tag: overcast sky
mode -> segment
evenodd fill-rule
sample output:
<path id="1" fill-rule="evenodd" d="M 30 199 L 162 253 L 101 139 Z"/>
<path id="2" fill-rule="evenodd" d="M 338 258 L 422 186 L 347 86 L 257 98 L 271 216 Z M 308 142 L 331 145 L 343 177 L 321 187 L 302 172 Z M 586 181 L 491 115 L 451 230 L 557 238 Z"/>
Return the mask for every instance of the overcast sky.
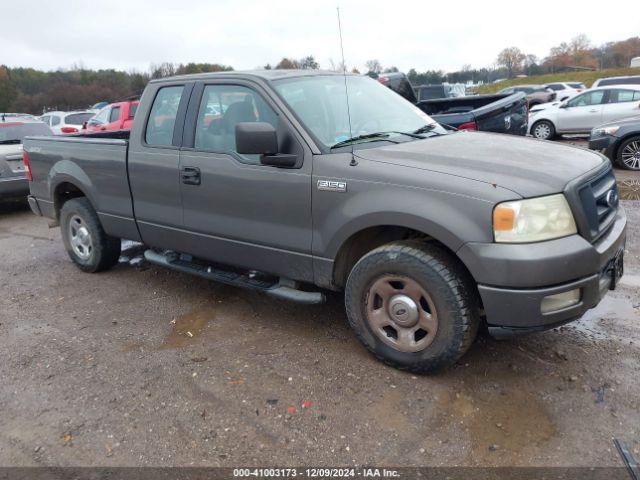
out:
<path id="1" fill-rule="evenodd" d="M 640 35 L 640 8 L 637 0 L 619 0 L 608 6 L 599 2 L 593 7 L 582 1 L 536 2 L 476 0 L 431 1 L 289 0 L 171 0 L 63 0 L 0 0 L 0 64 L 51 70 L 81 64 L 88 68 L 110 68 L 146 71 L 153 62 L 204 62 L 229 64 L 236 69 L 249 69 L 277 63 L 282 56 L 297 58 L 312 54 L 325 69 L 341 59 L 335 7 L 340 5 L 346 64 L 363 70 L 366 59 L 378 58 L 384 67 L 394 65 L 405 71 L 412 67 L 420 71 L 429 69 L 458 70 L 464 64 L 479 67 L 492 65 L 498 53 L 505 46 L 517 46 L 525 52 L 544 57 L 551 47 L 583 32 L 596 44 Z"/>

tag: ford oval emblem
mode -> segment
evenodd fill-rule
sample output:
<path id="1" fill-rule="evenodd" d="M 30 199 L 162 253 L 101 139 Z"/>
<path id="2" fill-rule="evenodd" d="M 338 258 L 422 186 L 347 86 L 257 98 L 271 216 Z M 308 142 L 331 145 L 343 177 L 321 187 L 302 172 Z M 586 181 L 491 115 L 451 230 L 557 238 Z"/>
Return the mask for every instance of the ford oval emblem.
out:
<path id="1" fill-rule="evenodd" d="M 610 208 L 615 208 L 618 204 L 618 199 L 619 201 L 617 190 L 613 189 L 606 193 L 605 201 Z"/>

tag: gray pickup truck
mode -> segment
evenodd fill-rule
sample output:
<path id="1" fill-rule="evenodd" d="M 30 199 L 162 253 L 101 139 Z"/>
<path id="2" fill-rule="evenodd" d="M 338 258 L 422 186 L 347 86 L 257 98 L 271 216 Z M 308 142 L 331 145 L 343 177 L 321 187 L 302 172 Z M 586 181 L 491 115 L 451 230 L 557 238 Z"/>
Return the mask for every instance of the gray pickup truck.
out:
<path id="1" fill-rule="evenodd" d="M 259 290 L 274 296 L 314 304 L 324 300 L 323 290 L 344 291 L 348 321 L 363 344 L 380 359 L 396 367 L 418 372 L 434 371 L 457 361 L 472 343 L 479 327 L 485 323 L 494 334 L 535 331 L 553 327 L 577 318 L 597 304 L 622 275 L 626 222 L 609 160 L 597 153 L 522 137 L 476 132 L 447 132 L 421 110 L 371 78 L 309 71 L 260 71 L 189 75 L 151 81 L 143 94 L 132 131 L 69 137 L 28 137 L 24 157 L 31 178 L 29 203 L 33 211 L 60 226 L 66 250 L 80 269 L 93 273 L 116 265 L 123 238 L 145 243 L 147 261 L 214 280 Z"/>

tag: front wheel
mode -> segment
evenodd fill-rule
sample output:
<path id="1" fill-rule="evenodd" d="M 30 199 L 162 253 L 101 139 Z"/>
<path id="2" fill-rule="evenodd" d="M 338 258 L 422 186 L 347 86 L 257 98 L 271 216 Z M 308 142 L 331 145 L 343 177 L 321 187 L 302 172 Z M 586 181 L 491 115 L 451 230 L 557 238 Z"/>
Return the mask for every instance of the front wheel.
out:
<path id="1" fill-rule="evenodd" d="M 622 143 L 618 149 L 616 159 L 616 163 L 623 168 L 636 171 L 640 170 L 640 135 L 629 139 Z"/>
<path id="2" fill-rule="evenodd" d="M 88 200 L 83 197 L 69 200 L 65 202 L 61 210 L 60 217 L 61 232 L 64 244 L 70 258 L 80 269 L 86 272 L 96 272 L 105 270 L 117 264 L 121 249 L 121 243 L 119 239 L 106 234 L 95 211 Z"/>
<path id="3" fill-rule="evenodd" d="M 550 122 L 546 120 L 542 120 L 535 123 L 530 131 L 535 138 L 543 140 L 550 140 L 554 138 L 555 134 L 555 129 L 554 125 Z"/>
<path id="4" fill-rule="evenodd" d="M 415 372 L 433 372 L 453 364 L 466 352 L 475 338 L 480 321 L 477 294 L 468 276 L 448 252 L 438 246 L 412 242 L 397 242 L 380 247 L 367 254 L 356 263 L 348 278 L 345 293 L 345 304 L 349 322 L 359 339 L 377 358 L 394 367 Z"/>

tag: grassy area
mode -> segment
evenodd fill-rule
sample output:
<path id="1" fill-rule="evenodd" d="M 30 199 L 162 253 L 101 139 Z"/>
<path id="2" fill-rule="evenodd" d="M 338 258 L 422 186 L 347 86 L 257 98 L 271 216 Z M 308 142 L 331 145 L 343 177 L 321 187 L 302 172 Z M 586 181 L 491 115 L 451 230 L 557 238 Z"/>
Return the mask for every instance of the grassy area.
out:
<path id="1" fill-rule="evenodd" d="M 514 85 L 527 84 L 544 84 L 556 82 L 565 82 L 570 81 L 583 82 L 588 88 L 596 80 L 600 78 L 606 77 L 630 75 L 640 75 L 640 68 L 625 68 L 621 69 L 608 69 L 595 71 L 581 72 L 567 72 L 541 75 L 539 76 L 532 76 L 524 78 L 516 78 L 504 81 L 494 84 L 483 85 L 478 89 L 478 93 L 483 94 L 493 93 L 506 87 Z"/>

